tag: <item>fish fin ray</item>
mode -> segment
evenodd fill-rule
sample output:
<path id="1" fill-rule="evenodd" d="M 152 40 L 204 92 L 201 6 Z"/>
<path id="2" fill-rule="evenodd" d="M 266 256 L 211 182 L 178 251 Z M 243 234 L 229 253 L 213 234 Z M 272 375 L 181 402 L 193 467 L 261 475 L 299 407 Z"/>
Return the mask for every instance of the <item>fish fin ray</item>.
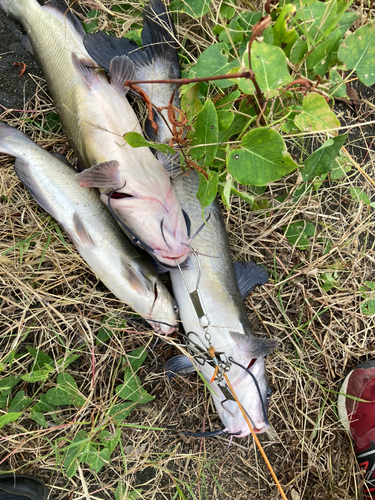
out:
<path id="1" fill-rule="evenodd" d="M 180 153 L 176 153 L 175 155 L 166 154 L 159 151 L 158 150 L 156 155 L 158 160 L 163 166 L 168 173 L 169 177 L 173 177 L 174 176 L 178 173 L 180 172 Z"/>
<path id="2" fill-rule="evenodd" d="M 112 161 L 104 162 L 93 166 L 76 175 L 75 180 L 82 187 L 94 187 L 106 189 L 118 189 L 124 186 L 124 181 L 120 175 L 120 165 L 118 161 L 114 160 Z"/>
<path id="3" fill-rule="evenodd" d="M 82 243 L 84 245 L 91 248 L 95 247 L 95 245 L 92 239 L 81 218 L 77 212 L 75 212 L 73 216 L 73 223 L 74 235 L 79 238 L 79 239 Z M 74 238 L 73 241 L 75 241 Z"/>
<path id="4" fill-rule="evenodd" d="M 177 53 L 178 45 L 176 40 L 174 26 L 169 13 L 163 4 L 160 0 L 151 0 L 149 4 L 143 11 L 143 17 L 144 25 L 141 36 L 144 49 L 148 56 L 150 61 L 157 61 L 167 72 L 165 76 L 166 79 L 180 78 L 180 70 Z"/>
<path id="5" fill-rule="evenodd" d="M 242 300 L 246 299 L 251 292 L 258 286 L 262 286 L 268 281 L 269 277 L 267 273 L 264 268 L 252 262 L 236 261 L 233 263 L 239 289 L 241 294 Z"/>
<path id="6" fill-rule="evenodd" d="M 127 80 L 133 80 L 135 73 L 134 65 L 132 61 L 128 56 L 124 55 L 125 56 L 117 56 L 111 60 L 110 64 L 109 73 L 111 78 L 111 82 L 116 89 L 122 96 L 126 96 L 126 95 L 130 87 L 125 87 L 124 84 Z"/>
<path id="7" fill-rule="evenodd" d="M 124 278 L 129 282 L 131 287 L 137 292 L 141 294 L 146 292 L 152 290 L 152 285 L 150 280 L 148 280 L 146 276 L 139 270 L 135 270 L 130 260 L 129 260 L 121 254 L 121 273 Z"/>
<path id="8" fill-rule="evenodd" d="M 183 355 L 176 355 L 170 359 L 165 363 L 164 368 L 169 379 L 172 380 L 175 374 L 185 374 L 197 371 L 196 370 L 191 360 L 187 356 Z"/>
<path id="9" fill-rule="evenodd" d="M 93 33 L 86 33 L 83 42 L 88 53 L 98 65 L 102 67 L 108 74 L 110 69 L 110 64 L 113 58 L 117 56 L 129 55 L 130 52 L 135 51 L 140 48 L 134 41 L 124 38 L 117 38 L 100 31 Z"/>
<path id="10" fill-rule="evenodd" d="M 230 331 L 229 333 L 232 340 L 236 343 L 239 348 L 244 350 L 246 355 L 249 359 L 263 357 L 273 352 L 277 348 L 279 344 L 279 338 L 273 339 L 255 337 L 251 335 L 247 335 L 236 332 Z"/>
<path id="11" fill-rule="evenodd" d="M 78 19 L 74 14 L 63 2 L 56 0 L 50 0 L 48 4 L 43 5 L 42 8 L 50 10 L 54 10 L 61 14 L 63 14 L 66 20 L 71 23 L 74 28 L 79 35 L 83 38 L 85 31 L 83 27 Z"/>
<path id="12" fill-rule="evenodd" d="M 72 52 L 71 57 L 73 65 L 76 70 L 88 87 L 90 87 L 98 78 L 97 72 L 98 68 L 94 65 L 92 61 L 86 58 L 79 58 L 76 54 Z"/>

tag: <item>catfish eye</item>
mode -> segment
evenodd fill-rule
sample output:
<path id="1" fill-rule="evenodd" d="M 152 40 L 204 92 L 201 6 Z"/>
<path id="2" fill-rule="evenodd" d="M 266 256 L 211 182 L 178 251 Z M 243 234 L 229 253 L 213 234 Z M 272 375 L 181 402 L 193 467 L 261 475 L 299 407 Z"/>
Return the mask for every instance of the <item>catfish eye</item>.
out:
<path id="1" fill-rule="evenodd" d="M 271 398 L 272 394 L 272 390 L 270 388 L 267 390 L 266 399 L 269 401 Z"/>
<path id="2" fill-rule="evenodd" d="M 137 246 L 141 246 L 141 243 L 139 239 L 134 236 L 132 236 L 132 243 Z"/>
<path id="3" fill-rule="evenodd" d="M 174 303 L 173 308 L 174 312 L 177 314 L 179 310 L 178 307 L 177 303 Z"/>

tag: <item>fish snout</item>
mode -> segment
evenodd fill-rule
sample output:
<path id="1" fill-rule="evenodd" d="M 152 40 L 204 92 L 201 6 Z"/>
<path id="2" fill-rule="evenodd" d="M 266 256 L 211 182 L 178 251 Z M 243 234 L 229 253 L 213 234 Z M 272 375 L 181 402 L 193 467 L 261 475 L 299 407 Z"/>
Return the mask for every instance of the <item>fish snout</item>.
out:
<path id="1" fill-rule="evenodd" d="M 168 335 L 169 335 L 178 329 L 178 324 L 172 325 L 170 325 L 153 321 L 148 321 L 156 333 L 167 336 Z"/>

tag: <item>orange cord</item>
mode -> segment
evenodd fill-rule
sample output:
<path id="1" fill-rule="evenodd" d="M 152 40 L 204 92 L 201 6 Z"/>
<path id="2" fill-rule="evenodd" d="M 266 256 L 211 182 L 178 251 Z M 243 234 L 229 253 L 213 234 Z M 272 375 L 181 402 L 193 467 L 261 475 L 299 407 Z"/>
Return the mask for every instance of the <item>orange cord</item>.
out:
<path id="1" fill-rule="evenodd" d="M 224 377 L 232 394 L 233 395 L 250 430 L 257 446 L 271 474 L 276 484 L 283 499 L 288 500 L 282 488 L 264 451 L 251 424 L 249 419 L 246 414 L 242 406 L 235 393 L 226 373 L 223 373 Z"/>

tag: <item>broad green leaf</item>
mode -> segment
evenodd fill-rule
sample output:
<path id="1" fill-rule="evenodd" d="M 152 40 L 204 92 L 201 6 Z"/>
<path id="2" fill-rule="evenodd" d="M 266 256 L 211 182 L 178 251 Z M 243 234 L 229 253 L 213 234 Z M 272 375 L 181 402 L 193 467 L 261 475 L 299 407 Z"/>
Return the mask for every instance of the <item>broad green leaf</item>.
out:
<path id="1" fill-rule="evenodd" d="M 52 404 L 48 402 L 46 394 L 41 394 L 39 402 L 34 405 L 33 408 L 37 410 L 35 411 L 48 412 L 52 412 L 56 411 L 56 407 L 57 405 Z"/>
<path id="2" fill-rule="evenodd" d="M 74 438 L 72 442 L 68 447 L 64 460 L 64 465 L 68 478 L 74 477 L 76 473 L 78 465 L 85 453 L 89 446 L 89 438 L 86 432 L 80 430 Z"/>
<path id="3" fill-rule="evenodd" d="M 53 372 L 54 368 L 50 366 L 38 370 L 34 370 L 30 373 L 24 375 L 20 378 L 23 380 L 30 383 L 34 383 L 40 381 L 46 381 L 50 376 L 51 372 Z"/>
<path id="4" fill-rule="evenodd" d="M 339 60 L 345 63 L 350 70 L 355 70 L 360 81 L 370 87 L 375 81 L 375 21 L 360 28 L 346 38 L 341 44 L 338 53 Z"/>
<path id="5" fill-rule="evenodd" d="M 375 313 L 375 298 L 371 298 L 363 301 L 361 305 L 361 312 L 366 315 L 374 315 Z M 375 290 L 375 282 L 370 281 L 366 281 L 364 286 L 361 286 L 360 289 L 361 292 L 365 292 L 364 294 L 364 298 L 368 297 L 370 291 L 374 292 Z"/>
<path id="6" fill-rule="evenodd" d="M 310 244 L 310 237 L 314 236 L 316 229 L 315 225 L 311 223 L 306 223 L 304 220 L 292 222 L 289 226 L 285 228 L 285 235 L 289 242 L 294 245 L 298 248 L 302 250 L 306 250 Z"/>
<path id="7" fill-rule="evenodd" d="M 266 185 L 270 182 L 277 180 L 296 169 L 297 165 L 293 161 L 287 151 L 283 140 L 279 133 L 271 129 L 259 128 L 250 131 L 242 138 L 241 148 L 232 150 L 227 157 L 227 166 L 228 170 L 238 182 L 242 184 L 256 186 L 262 186 Z"/>
<path id="8" fill-rule="evenodd" d="M 42 412 L 38 411 L 33 407 L 32 407 L 30 411 L 30 419 L 34 421 L 44 428 L 48 428 L 48 424 Z"/>
<path id="9" fill-rule="evenodd" d="M 340 128 L 340 123 L 334 112 L 329 107 L 324 97 L 315 93 L 310 93 L 303 99 L 302 106 L 303 112 L 296 117 L 294 121 L 296 126 L 303 132 L 315 132 L 325 130 L 330 130 L 333 136 L 338 134 L 337 130 L 331 130 Z"/>
<path id="10" fill-rule="evenodd" d="M 249 119 L 242 115 L 235 113 L 234 119 L 233 120 L 230 126 L 227 130 L 223 131 L 219 131 L 219 142 L 221 143 L 229 141 L 233 136 L 237 136 L 238 134 L 242 132 L 247 123 L 248 123 Z"/>
<path id="11" fill-rule="evenodd" d="M 91 19 L 91 21 L 87 23 L 82 23 L 85 31 L 87 32 L 85 33 L 91 33 L 95 31 L 97 29 L 98 25 L 98 19 L 100 15 L 100 11 L 98 10 L 92 9 L 86 14 L 87 18 Z"/>
<path id="12" fill-rule="evenodd" d="M 318 75 L 323 77 L 327 71 L 330 64 L 331 54 L 337 45 L 341 37 L 341 33 L 339 29 L 336 29 L 327 39 L 317 45 L 307 57 L 306 60 L 306 65 L 308 70 L 312 71 L 314 77 Z"/>
<path id="13" fill-rule="evenodd" d="M 232 187 L 232 193 L 238 196 L 245 201 L 250 204 L 251 207 L 254 203 L 255 197 L 243 191 L 240 191 Z"/>
<path id="14" fill-rule="evenodd" d="M 124 384 L 116 387 L 116 394 L 123 399 L 139 403 L 145 403 L 150 401 L 154 399 L 154 396 L 149 395 L 143 388 L 139 379 L 138 376 L 134 374 L 129 371 L 125 371 L 124 376 Z"/>
<path id="15" fill-rule="evenodd" d="M 121 421 L 125 420 L 135 407 L 137 406 L 138 402 L 134 402 L 128 401 L 123 403 L 117 404 L 112 407 L 109 412 L 109 415 L 112 416 L 113 420 L 117 422 L 121 422 Z"/>
<path id="16" fill-rule="evenodd" d="M 114 332 L 126 328 L 127 324 L 126 320 L 121 317 L 113 315 L 106 315 L 103 320 L 102 325 L 98 332 L 96 344 L 98 345 L 106 341 L 113 336 Z"/>
<path id="17" fill-rule="evenodd" d="M 83 406 L 85 402 L 85 398 L 80 395 L 75 381 L 73 377 L 68 374 L 64 373 L 60 373 L 57 377 L 57 387 L 47 390 L 46 396 L 48 403 L 58 406 L 64 405 L 68 405 Z"/>
<path id="18" fill-rule="evenodd" d="M 333 272 L 335 273 L 323 273 L 320 278 L 321 282 L 321 286 L 324 291 L 327 292 L 333 288 L 338 286 L 339 284 L 338 275 L 337 277 L 337 272 Z"/>
<path id="19" fill-rule="evenodd" d="M 233 60 L 229 63 L 228 61 L 229 51 L 228 45 L 224 43 L 218 43 L 211 45 L 201 53 L 195 66 L 190 69 L 189 78 L 199 77 L 198 78 L 215 76 L 220 75 L 224 75 L 229 72 L 233 68 L 239 66 L 239 62 L 237 60 Z M 214 82 L 217 86 L 224 89 L 234 84 L 229 80 L 222 80 Z"/>
<path id="20" fill-rule="evenodd" d="M 210 7 L 211 0 L 173 0 L 170 5 L 170 11 L 184 12 L 192 17 L 199 18 L 205 15 L 208 11 Z"/>
<path id="21" fill-rule="evenodd" d="M 12 375 L 0 380 L 0 388 L 1 394 L 4 396 L 8 396 L 6 395 L 10 394 L 12 388 L 18 383 L 21 378 L 21 376 L 14 376 Z"/>
<path id="22" fill-rule="evenodd" d="M 342 16 L 338 24 L 338 29 L 340 29 L 342 36 L 344 36 L 351 26 L 358 18 L 360 14 L 356 12 L 345 12 Z"/>
<path id="23" fill-rule="evenodd" d="M 138 46 L 142 47 L 142 41 L 141 36 L 142 28 L 138 29 L 134 29 L 130 30 L 124 34 L 124 37 L 132 40 L 136 42 Z"/>
<path id="24" fill-rule="evenodd" d="M 124 134 L 123 138 L 130 146 L 134 148 L 145 147 L 151 147 L 165 154 L 175 154 L 174 150 L 166 144 L 161 144 L 155 143 L 151 141 L 147 141 L 142 135 L 136 132 L 129 132 Z"/>
<path id="25" fill-rule="evenodd" d="M 331 33 L 347 8 L 342 9 L 337 0 L 326 1 L 325 3 L 315 0 L 310 2 L 302 9 L 298 8 L 294 20 L 294 24 L 300 25 L 304 34 L 308 36 L 311 44 L 315 44 L 319 42 Z"/>
<path id="26" fill-rule="evenodd" d="M 294 64 L 299 64 L 306 55 L 307 55 L 308 51 L 308 44 L 306 40 L 301 38 L 297 40 L 291 48 L 289 57 L 291 62 Z"/>
<path id="27" fill-rule="evenodd" d="M 195 133 L 192 146 L 199 146 L 191 148 L 191 156 L 196 159 L 200 159 L 204 156 L 206 165 L 209 166 L 213 163 L 218 146 L 218 133 L 219 129 L 218 124 L 218 118 L 216 108 L 211 100 L 207 100 L 202 109 L 199 113 L 195 125 Z"/>
<path id="28" fill-rule="evenodd" d="M 0 393 L 0 408 L 3 408 L 8 405 L 9 399 L 7 395 L 1 395 Z"/>
<path id="29" fill-rule="evenodd" d="M 66 358 L 62 358 L 56 362 L 56 364 L 60 370 L 64 370 L 65 369 L 72 363 L 78 359 L 81 355 L 79 355 L 69 354 Z"/>
<path id="30" fill-rule="evenodd" d="M 252 68 L 256 76 L 257 83 L 263 92 L 268 92 L 279 88 L 292 81 L 288 68 L 286 58 L 283 50 L 279 47 L 255 41 L 252 45 L 251 56 L 251 62 Z M 246 94 L 250 94 L 254 93 L 255 89 L 251 80 L 241 78 L 237 80 L 239 88 Z M 246 50 L 243 56 L 243 66 L 249 68 L 248 51 Z"/>
<path id="31" fill-rule="evenodd" d="M 136 500 L 142 498 L 142 489 L 140 488 L 133 490 L 128 492 L 126 497 L 124 498 L 125 493 L 127 488 L 125 484 L 123 483 L 119 483 L 115 491 L 115 500 Z"/>
<path id="32" fill-rule="evenodd" d="M 126 354 L 126 357 L 128 362 L 131 366 L 134 373 L 136 373 L 143 363 L 146 358 L 148 353 L 147 352 L 146 348 L 142 347 L 134 350 Z"/>
<path id="33" fill-rule="evenodd" d="M 205 207 L 210 205 L 215 199 L 217 194 L 219 177 L 216 171 L 208 171 L 208 180 L 204 175 L 199 172 L 199 185 L 198 190 L 196 196 L 199 201 L 203 210 L 204 206 Z"/>
<path id="34" fill-rule="evenodd" d="M 235 2 L 229 0 L 227 1 L 221 5 L 220 9 L 220 13 L 221 17 L 228 19 L 232 19 L 236 12 L 234 5 L 235 5 Z"/>
<path id="35" fill-rule="evenodd" d="M 364 202 L 366 205 L 370 205 L 371 203 L 371 201 L 367 194 L 364 191 L 357 187 L 352 187 L 354 188 L 350 188 L 350 192 L 353 199 L 356 200 Z"/>
<path id="36" fill-rule="evenodd" d="M 230 210 L 230 199 L 231 191 L 233 184 L 233 179 L 232 175 L 228 172 L 226 176 L 226 181 L 224 186 L 221 190 L 221 196 L 222 200 L 228 211 Z"/>
<path id="37" fill-rule="evenodd" d="M 106 463 L 108 464 L 110 456 L 110 452 L 108 448 L 105 448 L 99 451 L 98 446 L 91 442 L 86 449 L 85 452 L 79 460 L 82 463 L 88 463 L 91 469 L 98 473 Z"/>
<path id="38" fill-rule="evenodd" d="M 16 412 L 12 412 L 0 416 L 0 429 L 4 427 L 7 424 L 13 422 L 19 418 L 22 414 L 23 413 Z"/>
<path id="39" fill-rule="evenodd" d="M 61 125 L 61 123 L 58 114 L 54 112 L 50 112 L 46 117 L 46 123 L 45 127 L 46 129 L 51 131 L 56 132 L 58 131 Z"/>
<path id="40" fill-rule="evenodd" d="M 228 28 L 221 31 L 219 35 L 219 41 L 230 44 L 235 44 L 242 40 L 245 36 L 245 32 L 238 22 L 238 17 L 231 20 Z"/>
<path id="41" fill-rule="evenodd" d="M 331 70 L 329 74 L 329 78 L 332 85 L 331 90 L 328 92 L 332 95 L 336 97 L 341 97 L 348 98 L 346 91 L 346 88 L 345 83 L 343 79 L 339 73 L 335 70 Z"/>
<path id="42" fill-rule="evenodd" d="M 113 452 L 120 440 L 121 436 L 121 429 L 117 427 L 115 436 L 113 433 L 112 433 L 106 430 L 104 430 L 100 433 L 99 437 L 102 444 L 109 449 L 110 455 Z"/>
<path id="43" fill-rule="evenodd" d="M 30 398 L 26 397 L 25 392 L 22 390 L 17 392 L 10 406 L 8 411 L 11 412 L 16 412 L 23 409 L 27 406 L 32 402 L 32 398 Z"/>
<path id="44" fill-rule="evenodd" d="M 199 93 L 199 89 L 200 83 L 196 83 L 194 84 L 190 84 L 190 88 L 182 94 L 181 101 L 181 109 L 186 112 L 189 119 L 195 118 L 203 106 L 202 102 L 198 98 Z M 181 88 L 180 91 L 185 90 Z"/>
<path id="45" fill-rule="evenodd" d="M 301 170 L 303 181 L 307 181 L 315 177 L 326 173 L 330 171 L 340 150 L 347 138 L 347 134 L 343 134 L 327 141 L 317 150 L 308 157 L 305 161 L 305 168 Z"/>
<path id="46" fill-rule="evenodd" d="M 332 180 L 337 180 L 342 178 L 346 173 L 350 172 L 352 165 L 349 160 L 345 157 L 338 157 L 336 160 L 334 165 L 331 170 L 330 175 L 330 176 Z"/>
<path id="47" fill-rule="evenodd" d="M 215 103 L 215 106 L 217 110 L 217 114 L 219 123 L 219 131 L 227 130 L 233 122 L 235 114 L 229 110 L 233 107 L 233 102 L 240 97 L 241 91 L 237 90 L 230 93 Z"/>
<path id="48" fill-rule="evenodd" d="M 292 4 L 286 4 L 283 8 L 277 20 L 273 27 L 273 44 L 277 46 L 282 48 L 288 57 L 292 46 L 296 41 L 298 39 L 298 35 L 294 27 L 289 29 L 288 28 L 288 23 L 296 11 L 296 6 Z"/>

